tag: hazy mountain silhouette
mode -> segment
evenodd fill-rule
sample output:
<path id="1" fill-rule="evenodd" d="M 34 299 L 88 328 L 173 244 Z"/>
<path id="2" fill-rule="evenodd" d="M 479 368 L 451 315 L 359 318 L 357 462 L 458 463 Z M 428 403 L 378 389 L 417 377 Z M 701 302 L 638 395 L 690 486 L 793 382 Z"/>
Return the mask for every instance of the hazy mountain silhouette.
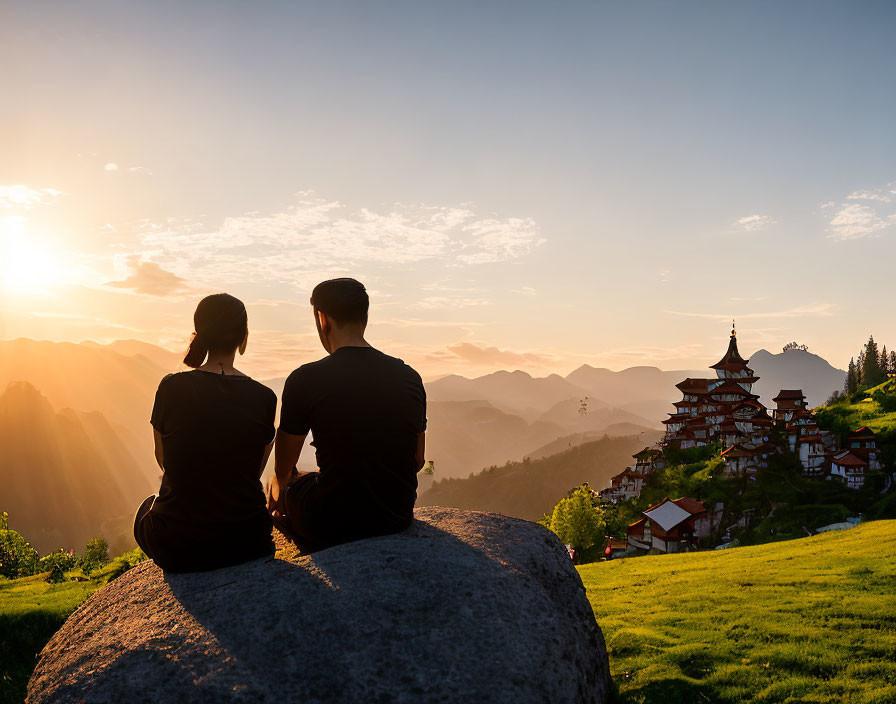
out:
<path id="1" fill-rule="evenodd" d="M 811 407 L 824 404 L 833 392 L 843 388 L 847 372 L 835 368 L 820 356 L 803 350 L 794 350 L 773 354 L 764 349 L 760 349 L 749 358 L 749 365 L 760 378 L 753 388 L 754 392 L 759 394 L 763 403 L 769 406 L 774 406 L 772 400 L 781 389 L 802 389 Z"/>
<path id="2" fill-rule="evenodd" d="M 538 520 L 547 512 L 573 487 L 587 481 L 594 487 L 602 487 L 614 475 L 635 461 L 630 456 L 648 444 L 643 436 L 605 438 L 583 444 L 545 458 L 508 464 L 483 471 L 464 479 L 447 479 L 438 481 L 418 498 L 417 506 L 434 505 L 495 512 L 531 520 Z M 653 440 L 660 434 L 655 432 Z"/>
<path id="3" fill-rule="evenodd" d="M 9 513 L 11 526 L 26 536 L 42 554 L 60 547 L 82 547 L 91 537 L 103 535 L 117 551 L 131 546 L 130 521 L 138 502 L 155 488 L 137 466 L 136 460 L 104 416 L 100 412 L 83 413 L 69 409 L 57 411 L 32 384 L 13 381 L 0 396 L 0 507 Z"/>
<path id="4" fill-rule="evenodd" d="M 454 401 L 483 400 L 500 409 L 520 416 L 527 420 L 534 420 L 556 403 L 569 399 L 581 399 L 588 395 L 587 391 L 555 374 L 544 377 L 533 377 L 528 373 L 519 370 L 511 372 L 500 371 L 473 379 L 468 379 L 458 375 L 450 375 L 426 384 L 428 400 L 437 401 Z M 594 407 L 608 405 L 597 398 L 590 400 Z"/>
<path id="5" fill-rule="evenodd" d="M 71 408 L 81 412 L 97 411 L 102 414 L 127 446 L 139 469 L 147 481 L 155 482 L 158 470 L 152 453 L 152 435 L 149 420 L 155 392 L 162 376 L 178 367 L 163 367 L 156 363 L 171 354 L 146 343 L 127 341 L 107 346 L 90 343 L 63 343 L 17 339 L 0 342 L 0 391 L 10 382 L 26 381 L 40 391 L 55 408 Z M 130 355 L 115 351 L 114 347 L 138 352 Z"/>
<path id="6" fill-rule="evenodd" d="M 674 386 L 684 378 L 705 375 L 712 370 L 684 370 L 664 371 L 652 366 L 637 366 L 618 371 L 592 367 L 586 364 L 576 369 L 567 376 L 566 380 L 585 390 L 592 396 L 599 397 L 609 404 L 623 408 L 629 408 L 632 404 L 661 401 L 673 401 L 680 397 L 680 393 Z"/>
<path id="7" fill-rule="evenodd" d="M 601 430 L 597 430 L 575 433 L 559 437 L 548 443 L 525 454 L 532 460 L 547 457 L 567 450 L 580 445 L 610 437 L 617 437 L 634 436 L 643 438 L 645 446 L 653 443 L 662 435 L 662 431 L 652 428 L 624 422 L 612 424 Z"/>

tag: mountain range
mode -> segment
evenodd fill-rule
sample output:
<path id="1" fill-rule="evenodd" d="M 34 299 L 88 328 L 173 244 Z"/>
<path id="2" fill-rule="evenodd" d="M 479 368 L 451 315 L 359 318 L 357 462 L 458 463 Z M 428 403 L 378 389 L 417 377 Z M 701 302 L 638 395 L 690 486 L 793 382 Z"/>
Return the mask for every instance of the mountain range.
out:
<path id="1" fill-rule="evenodd" d="M 0 423 L 0 509 L 11 513 L 11 524 L 41 525 L 28 517 L 41 506 L 22 494 L 40 476 L 40 492 L 53 497 L 54 515 L 68 505 L 85 507 L 80 516 L 92 516 L 84 525 L 97 526 L 131 512 L 141 498 L 158 489 L 159 473 L 152 451 L 152 436 L 148 420 L 158 382 L 167 373 L 184 369 L 175 353 L 134 339 L 104 345 L 88 342 L 76 344 L 19 339 L 0 342 L 0 388 L 5 410 Z M 666 371 L 645 366 L 616 371 L 584 365 L 566 376 L 534 377 L 522 371 L 502 371 L 474 378 L 452 375 L 426 383 L 428 406 L 427 459 L 434 460 L 435 479 L 462 478 L 510 461 L 542 458 L 608 437 L 634 437 L 641 446 L 661 427 L 660 421 L 680 396 L 675 384 L 687 377 L 710 376 L 711 369 Z M 750 360 L 761 379 L 756 387 L 767 405 L 780 388 L 803 388 L 813 406 L 822 403 L 833 390 L 841 388 L 844 374 L 816 355 L 797 350 L 775 355 L 760 349 Z M 84 537 L 62 515 L 51 524 L 62 533 L 43 535 L 28 527 L 40 546 L 78 545 Z M 72 479 L 81 471 L 90 487 L 98 482 L 111 488 L 82 494 Z M 20 405 L 40 423 L 21 424 L 16 407 Z M 300 461 L 300 469 L 314 469 L 315 457 L 307 450 Z M 280 378 L 263 381 L 280 394 L 284 379 Z M 53 472 L 68 478 L 52 487 Z M 102 501 L 88 501 L 90 494 L 103 497 Z"/>
<path id="2" fill-rule="evenodd" d="M 488 469 L 466 478 L 442 479 L 436 482 L 418 498 L 417 506 L 435 505 L 496 512 L 529 520 L 538 520 L 554 506 L 571 488 L 587 482 L 596 487 L 601 487 L 623 468 L 633 463 L 632 455 L 660 437 L 661 431 L 647 431 L 641 435 L 605 438 L 584 443 L 540 459 L 527 459 Z"/>

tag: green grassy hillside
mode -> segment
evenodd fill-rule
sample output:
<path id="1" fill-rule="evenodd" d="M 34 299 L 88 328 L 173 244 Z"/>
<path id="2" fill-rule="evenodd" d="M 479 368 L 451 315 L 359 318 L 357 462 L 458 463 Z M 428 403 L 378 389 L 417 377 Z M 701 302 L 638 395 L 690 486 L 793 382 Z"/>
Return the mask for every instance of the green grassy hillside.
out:
<path id="1" fill-rule="evenodd" d="M 46 573 L 12 580 L 0 579 L 0 704 L 11 704 L 23 701 L 28 678 L 35 665 L 36 655 L 65 620 L 89 595 L 127 568 L 120 558 L 95 571 L 86 581 L 68 581 L 56 584 L 46 583 Z M 80 571 L 66 573 L 69 578 L 81 575 Z"/>
<path id="2" fill-rule="evenodd" d="M 869 704 L 896 702 L 896 520 L 870 522 L 850 530 L 780 543 L 711 552 L 643 557 L 586 565 L 579 568 L 597 619 L 608 642 L 612 674 L 622 703 L 731 702 L 850 702 Z"/>

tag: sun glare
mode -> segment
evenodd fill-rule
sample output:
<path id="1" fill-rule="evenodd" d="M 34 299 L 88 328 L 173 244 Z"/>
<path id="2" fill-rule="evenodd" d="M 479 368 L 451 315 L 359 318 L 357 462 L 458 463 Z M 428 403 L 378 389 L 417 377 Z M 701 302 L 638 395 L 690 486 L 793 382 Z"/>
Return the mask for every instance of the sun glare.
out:
<path id="1" fill-rule="evenodd" d="M 51 252 L 47 247 L 29 232 L 27 225 L 27 219 L 21 216 L 10 216 L 0 220 L 0 274 L 2 278 L 1 286 L 9 293 L 47 293 L 55 282 L 55 269 Z"/>

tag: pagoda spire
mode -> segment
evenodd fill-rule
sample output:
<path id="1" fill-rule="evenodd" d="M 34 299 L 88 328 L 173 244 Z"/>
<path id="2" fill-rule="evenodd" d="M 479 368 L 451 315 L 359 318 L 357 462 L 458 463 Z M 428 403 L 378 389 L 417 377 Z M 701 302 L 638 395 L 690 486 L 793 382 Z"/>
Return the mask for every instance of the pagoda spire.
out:
<path id="1" fill-rule="evenodd" d="M 732 327 L 730 336 L 728 349 L 722 359 L 710 368 L 716 369 L 725 368 L 732 371 L 736 369 L 745 369 L 748 361 L 744 360 L 739 353 L 737 345 L 736 330 L 734 319 L 732 321 Z"/>

